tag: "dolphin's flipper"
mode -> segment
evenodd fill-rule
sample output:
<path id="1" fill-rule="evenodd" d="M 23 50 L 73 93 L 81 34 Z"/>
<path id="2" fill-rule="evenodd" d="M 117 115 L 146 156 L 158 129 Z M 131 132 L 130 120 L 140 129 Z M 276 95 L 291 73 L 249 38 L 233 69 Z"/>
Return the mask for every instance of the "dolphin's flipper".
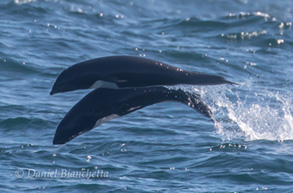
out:
<path id="1" fill-rule="evenodd" d="M 170 89 L 163 87 L 150 87 L 148 88 L 115 89 L 110 89 L 102 88 L 94 90 L 87 95 L 81 100 L 68 112 L 59 125 L 54 136 L 53 144 L 63 144 L 69 141 L 85 132 L 90 130 L 103 123 L 112 119 L 117 118 L 135 111 L 150 105 L 166 101 L 176 101 L 187 105 L 201 113 L 203 115 L 213 120 L 212 113 L 208 106 L 202 101 L 198 95 L 180 90 Z"/>

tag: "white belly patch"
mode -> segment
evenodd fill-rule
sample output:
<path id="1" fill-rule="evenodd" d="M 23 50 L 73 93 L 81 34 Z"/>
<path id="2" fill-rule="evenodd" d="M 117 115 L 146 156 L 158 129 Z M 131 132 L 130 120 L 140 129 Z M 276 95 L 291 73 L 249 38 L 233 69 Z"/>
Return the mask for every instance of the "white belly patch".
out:
<path id="1" fill-rule="evenodd" d="M 97 127 L 105 122 L 109 121 L 116 118 L 119 118 L 120 116 L 116 114 L 112 114 L 110 115 L 97 120 L 97 122 L 95 124 L 94 128 Z"/>
<path id="2" fill-rule="evenodd" d="M 106 81 L 100 80 L 96 81 L 90 88 L 91 89 L 104 88 L 119 89 L 119 88 L 116 83 Z"/>

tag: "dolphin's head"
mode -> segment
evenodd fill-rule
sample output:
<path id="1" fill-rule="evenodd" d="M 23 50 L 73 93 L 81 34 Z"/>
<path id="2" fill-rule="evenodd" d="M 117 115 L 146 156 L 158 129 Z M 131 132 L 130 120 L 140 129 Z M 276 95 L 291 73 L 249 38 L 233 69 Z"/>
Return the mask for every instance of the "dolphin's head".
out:
<path id="1" fill-rule="evenodd" d="M 92 74 L 86 73 L 82 71 L 79 71 L 73 68 L 68 68 L 61 73 L 56 80 L 50 93 L 50 95 L 54 95 L 53 94 L 65 92 L 72 91 L 80 89 L 86 89 L 90 88 L 97 79 L 99 79 L 100 78 L 96 76 L 92 76 Z"/>

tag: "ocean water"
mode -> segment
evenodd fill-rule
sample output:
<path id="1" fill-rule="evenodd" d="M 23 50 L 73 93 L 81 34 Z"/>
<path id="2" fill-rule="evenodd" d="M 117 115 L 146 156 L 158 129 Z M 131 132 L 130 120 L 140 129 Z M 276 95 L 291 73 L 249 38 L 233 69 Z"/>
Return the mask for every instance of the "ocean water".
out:
<path id="1" fill-rule="evenodd" d="M 293 1 L 254 0 L 148 0 L 142 1 L 134 0 L 0 0 L 0 131 L 0 192 L 187 192 L 293 192 L 293 35 L 292 31 L 293 13 Z M 179 86 L 185 90 L 199 93 L 203 99 L 211 108 L 217 121 L 215 125 L 208 119 L 184 105 L 170 102 L 153 105 L 118 119 L 105 123 L 97 128 L 78 137 L 64 145 L 54 146 L 52 142 L 56 127 L 71 107 L 90 91 L 78 91 L 50 96 L 49 93 L 58 74 L 71 65 L 84 60 L 111 55 L 130 55 L 150 58 L 189 70 L 219 75 L 240 85 L 200 86 Z"/>

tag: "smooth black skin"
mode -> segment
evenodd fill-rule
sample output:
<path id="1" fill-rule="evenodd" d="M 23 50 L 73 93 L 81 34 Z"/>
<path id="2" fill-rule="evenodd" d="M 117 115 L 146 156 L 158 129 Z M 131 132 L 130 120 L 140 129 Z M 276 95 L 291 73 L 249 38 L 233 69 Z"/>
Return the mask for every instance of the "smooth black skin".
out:
<path id="1" fill-rule="evenodd" d="M 72 91 L 79 89 L 89 89 L 97 80 L 102 80 L 116 83 L 119 88 L 140 87 L 154 86 L 173 85 L 183 84 L 192 85 L 212 85 L 229 83 L 227 84 L 235 84 L 219 76 L 203 74 L 198 72 L 192 72 L 180 69 L 161 62 L 140 57 L 128 56 L 110 56 L 90 60 L 78 63 L 64 70 L 58 77 L 50 93 L 50 95 L 63 92 Z"/>
<path id="2" fill-rule="evenodd" d="M 181 90 L 170 89 L 163 87 L 150 87 L 148 88 L 113 89 L 102 88 L 94 90 L 87 95 L 74 106 L 66 115 L 60 123 L 57 129 L 54 137 L 53 144 L 64 144 L 81 134 L 94 128 L 96 121 L 104 117 L 114 114 L 121 116 L 125 115 L 147 106 L 166 101 L 175 101 L 180 102 L 189 106 L 205 116 L 213 120 L 212 113 L 208 106 L 200 99 L 198 95 Z"/>

